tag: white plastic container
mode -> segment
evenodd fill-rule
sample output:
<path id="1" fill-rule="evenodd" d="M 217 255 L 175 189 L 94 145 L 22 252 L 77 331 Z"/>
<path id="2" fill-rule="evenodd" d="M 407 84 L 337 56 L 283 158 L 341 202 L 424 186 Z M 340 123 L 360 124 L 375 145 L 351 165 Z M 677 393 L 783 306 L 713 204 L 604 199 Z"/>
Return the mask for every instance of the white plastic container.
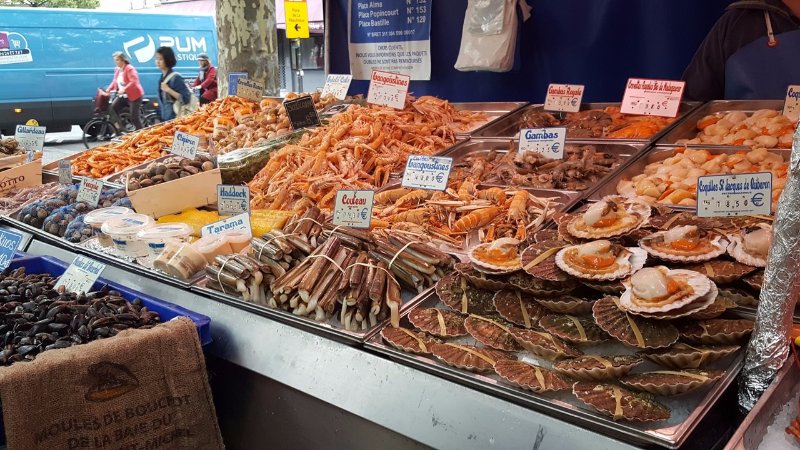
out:
<path id="1" fill-rule="evenodd" d="M 84 223 L 92 227 L 94 236 L 97 236 L 99 243 L 105 247 L 109 247 L 113 245 L 111 237 L 101 231 L 101 227 L 107 220 L 124 215 L 133 214 L 132 210 L 126 207 L 109 207 L 105 208 L 100 208 L 87 213 L 84 219 Z"/>
<path id="2" fill-rule="evenodd" d="M 118 216 L 105 221 L 101 227 L 101 231 L 111 237 L 114 247 L 126 256 L 133 257 L 140 257 L 147 256 L 148 252 L 145 242 L 137 237 L 137 233 L 151 225 L 154 221 L 151 217 L 141 214 L 126 214 L 128 215 Z"/>
<path id="3" fill-rule="evenodd" d="M 149 256 L 153 259 L 157 258 L 163 251 L 168 241 L 189 242 L 194 228 L 184 223 L 177 222 L 175 223 L 153 224 L 142 230 L 137 233 L 137 237 L 145 242 Z"/>

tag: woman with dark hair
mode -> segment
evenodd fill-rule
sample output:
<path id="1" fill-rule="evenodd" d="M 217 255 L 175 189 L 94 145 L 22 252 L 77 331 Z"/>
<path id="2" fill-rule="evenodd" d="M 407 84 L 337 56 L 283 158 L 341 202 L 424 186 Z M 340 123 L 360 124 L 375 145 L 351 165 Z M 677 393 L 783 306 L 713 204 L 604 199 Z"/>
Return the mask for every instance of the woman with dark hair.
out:
<path id="1" fill-rule="evenodd" d="M 174 119 L 176 115 L 173 105 L 176 101 L 180 101 L 184 104 L 190 103 L 191 99 L 191 93 L 184 80 L 181 75 L 173 70 L 177 62 L 174 52 L 171 47 L 161 47 L 156 50 L 156 65 L 162 72 L 159 82 L 159 113 L 162 121 Z"/>
<path id="2" fill-rule="evenodd" d="M 116 51 L 113 55 L 116 66 L 112 83 L 102 92 L 107 95 L 112 91 L 117 91 L 117 96 L 110 108 L 111 118 L 120 131 L 125 131 L 119 117 L 120 111 L 130 104 L 130 118 L 131 122 L 137 130 L 143 127 L 140 118 L 140 108 L 144 92 L 139 80 L 138 73 L 128 60 L 126 55 L 120 51 Z"/>

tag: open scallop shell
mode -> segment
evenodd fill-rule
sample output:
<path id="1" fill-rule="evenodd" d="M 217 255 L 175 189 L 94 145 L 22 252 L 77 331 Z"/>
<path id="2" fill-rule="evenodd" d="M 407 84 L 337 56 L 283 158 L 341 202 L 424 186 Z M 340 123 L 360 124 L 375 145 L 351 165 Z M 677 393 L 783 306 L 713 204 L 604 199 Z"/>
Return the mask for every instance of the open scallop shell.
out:
<path id="1" fill-rule="evenodd" d="M 513 355 L 503 351 L 487 348 L 483 348 L 467 345 L 445 343 L 431 345 L 431 353 L 438 359 L 451 366 L 474 372 L 483 373 L 492 371 L 494 366 L 497 361 L 507 359 L 514 359 Z"/>
<path id="2" fill-rule="evenodd" d="M 561 314 L 582 315 L 591 313 L 595 300 L 596 299 L 585 299 L 573 296 L 565 295 L 567 296 L 535 298 L 537 302 L 549 310 L 556 313 Z"/>
<path id="3" fill-rule="evenodd" d="M 486 316 L 490 316 L 496 313 L 492 304 L 493 291 L 486 290 L 475 287 L 470 284 L 467 279 L 454 272 L 447 275 L 438 281 L 436 285 L 436 292 L 441 300 L 449 307 L 464 314 L 477 314 Z"/>
<path id="4" fill-rule="evenodd" d="M 684 269 L 698 272 L 710 278 L 714 283 L 721 284 L 728 284 L 736 281 L 756 270 L 754 267 L 739 263 L 740 262 L 720 259 L 714 259 L 712 260 L 698 263 L 683 267 Z"/>
<path id="5" fill-rule="evenodd" d="M 583 353 L 569 344 L 554 336 L 548 333 L 525 329 L 515 329 L 512 333 L 517 342 L 528 351 L 536 355 L 549 360 L 556 360 L 561 358 L 582 356 Z"/>
<path id="6" fill-rule="evenodd" d="M 692 317 L 696 315 L 703 315 L 715 302 L 718 295 L 718 289 L 712 282 L 711 287 L 711 291 L 704 296 L 700 297 L 688 304 L 680 308 L 671 310 L 667 312 L 649 313 L 630 311 L 632 313 L 643 317 L 662 320 L 672 320 L 684 317 Z M 718 313 L 711 311 L 709 319 L 715 317 L 724 313 L 725 307 Z"/>
<path id="7" fill-rule="evenodd" d="M 494 241 L 478 245 L 471 249 L 468 254 L 470 260 L 477 270 L 482 271 L 489 271 L 486 273 L 508 273 L 522 269 L 522 264 L 519 256 L 516 252 L 516 248 L 519 244 L 518 240 L 511 238 L 502 238 Z M 495 247 L 496 246 L 513 246 L 515 250 L 512 257 L 503 261 L 489 261 L 483 258 L 479 254 L 480 251 Z"/>
<path id="8" fill-rule="evenodd" d="M 738 343 L 746 339 L 753 330 L 754 322 L 749 320 L 739 319 L 712 319 L 694 322 L 686 322 L 679 325 L 680 335 L 687 340 L 707 344 L 718 344 L 722 345 Z"/>
<path id="9" fill-rule="evenodd" d="M 475 315 L 471 315 L 465 321 L 465 327 L 468 333 L 472 336 L 479 342 L 485 345 L 499 350 L 510 351 L 519 351 L 520 347 L 512 335 L 512 325 L 501 320 L 495 320 Z"/>
<path id="10" fill-rule="evenodd" d="M 688 251 L 682 251 L 671 249 L 668 251 L 658 246 L 658 240 L 663 238 L 667 231 L 660 231 L 644 238 L 639 241 L 639 246 L 650 254 L 663 260 L 682 263 L 699 262 L 707 261 L 715 258 L 725 253 L 729 242 L 721 236 L 716 234 L 709 235 L 712 237 L 710 241 L 704 241 L 701 245 L 700 250 Z"/>
<path id="11" fill-rule="evenodd" d="M 533 240 L 538 243 L 541 242 L 555 240 L 559 240 L 560 238 L 559 234 L 557 229 L 546 229 L 537 231 L 533 235 Z"/>
<path id="12" fill-rule="evenodd" d="M 594 290 L 605 294 L 616 295 L 620 295 L 625 291 L 625 287 L 621 281 L 617 280 L 609 281 L 587 280 L 580 280 L 581 284 L 589 288 Z"/>
<path id="13" fill-rule="evenodd" d="M 588 274 L 581 271 L 581 268 L 573 267 L 567 260 L 567 254 L 576 251 L 581 246 L 571 246 L 563 249 L 557 253 L 555 261 L 559 268 L 570 275 L 578 278 L 603 281 L 614 280 L 626 277 L 639 270 L 644 267 L 647 259 L 647 253 L 642 249 L 633 247 L 627 248 L 617 256 L 615 263 L 618 267 L 615 271 L 607 273 Z"/>
<path id="14" fill-rule="evenodd" d="M 562 283 L 543 280 L 535 278 L 523 271 L 519 271 L 508 276 L 508 282 L 514 287 L 524 292 L 539 296 L 552 296 L 561 294 L 565 294 L 574 290 L 575 286 L 571 283 Z"/>
<path id="15" fill-rule="evenodd" d="M 712 304 L 707 307 L 698 310 L 692 313 L 687 316 L 689 319 L 704 320 L 716 318 L 722 315 L 729 309 L 737 307 L 737 304 L 730 298 L 717 295 Z"/>
<path id="16" fill-rule="evenodd" d="M 628 313 L 622 310 L 616 298 L 612 297 L 606 297 L 595 302 L 593 309 L 593 315 L 598 326 L 616 339 L 629 346 L 642 349 L 659 348 L 668 347 L 677 341 L 679 336 L 678 330 L 671 324 L 667 322 L 639 317 Z"/>
<path id="17" fill-rule="evenodd" d="M 405 352 L 419 354 L 430 354 L 430 346 L 437 343 L 441 343 L 441 340 L 435 338 L 422 332 L 415 331 L 400 327 L 397 328 L 389 326 L 381 329 L 381 335 L 384 341 L 385 341 L 397 349 Z"/>
<path id="18" fill-rule="evenodd" d="M 620 305 L 628 311 L 646 313 L 663 313 L 681 308 L 708 294 L 712 289 L 713 283 L 705 276 L 697 272 L 679 269 L 668 270 L 666 274 L 669 277 L 683 277 L 692 290 L 692 292 L 679 299 L 663 305 L 645 306 L 635 303 L 631 284 L 629 279 L 624 282 L 626 290 L 620 298 Z"/>
<path id="19" fill-rule="evenodd" d="M 461 315 L 452 311 L 434 308 L 418 308 L 411 311 L 408 315 L 409 321 L 418 329 L 436 336 L 443 337 L 450 337 L 463 336 L 468 334 L 464 324 L 465 318 Z"/>
<path id="20" fill-rule="evenodd" d="M 742 290 L 737 289 L 733 288 L 720 288 L 719 297 L 722 297 L 732 301 L 738 306 L 757 306 L 759 299 Z"/>
<path id="21" fill-rule="evenodd" d="M 697 369 L 707 364 L 733 354 L 741 348 L 735 345 L 731 346 L 705 346 L 701 345 L 695 346 L 685 343 L 677 343 L 667 349 L 655 350 L 650 350 L 638 353 L 643 357 L 660 365 L 668 368 L 677 369 Z"/>
<path id="22" fill-rule="evenodd" d="M 587 317 L 576 317 L 571 315 L 561 314 L 557 315 L 548 315 L 541 319 L 539 325 L 547 332 L 563 340 L 576 344 L 590 344 L 602 342 L 612 338 L 596 324 L 591 316 Z"/>
<path id="23" fill-rule="evenodd" d="M 725 371 L 708 371 L 693 369 L 679 371 L 658 371 L 629 375 L 619 381 L 623 384 L 630 388 L 650 393 L 655 395 L 668 396 L 673 396 L 688 393 L 709 385 L 715 382 L 724 375 Z"/>
<path id="24" fill-rule="evenodd" d="M 571 389 L 572 385 L 574 381 L 565 376 L 554 371 L 521 361 L 513 360 L 498 360 L 494 367 L 495 372 L 501 377 L 510 383 L 524 389 L 538 393 L 550 392 Z"/>
<path id="25" fill-rule="evenodd" d="M 671 413 L 669 408 L 643 395 L 635 393 L 619 386 L 608 384 L 598 384 L 591 382 L 578 382 L 573 387 L 573 393 L 578 399 L 602 413 L 611 417 L 615 420 L 624 420 L 642 422 L 652 422 L 670 419 Z"/>
<path id="26" fill-rule="evenodd" d="M 627 213 L 613 226 L 601 228 L 595 228 L 587 226 L 583 219 L 583 212 L 580 213 L 567 223 L 566 229 L 572 236 L 584 239 L 597 239 L 614 237 L 623 235 L 643 225 L 649 217 L 651 212 L 650 206 L 630 199 L 623 199 L 620 197 L 607 197 L 600 201 L 610 201 L 614 200 L 622 203 Z"/>
<path id="27" fill-rule="evenodd" d="M 550 312 L 540 305 L 535 301 L 517 290 L 504 290 L 496 293 L 493 299 L 493 304 L 499 315 L 510 322 L 528 329 L 538 327 L 540 319 Z"/>
<path id="28" fill-rule="evenodd" d="M 745 251 L 741 235 L 734 235 L 730 237 L 731 241 L 727 249 L 728 254 L 740 263 L 755 267 L 765 267 L 767 262 L 766 258 L 756 256 L 749 254 Z"/>
<path id="29" fill-rule="evenodd" d="M 566 244 L 561 241 L 545 241 L 531 245 L 522 252 L 521 257 L 523 269 L 527 273 L 536 278 L 554 282 L 563 282 L 569 279 L 569 275 L 560 269 L 556 263 L 556 255 Z"/>
<path id="30" fill-rule="evenodd" d="M 743 282 L 755 290 L 760 291 L 763 285 L 764 270 L 759 270 L 743 278 Z"/>
<path id="31" fill-rule="evenodd" d="M 454 264 L 455 271 L 467 279 L 470 284 L 480 289 L 495 290 L 505 289 L 510 287 L 506 277 L 489 275 L 483 272 L 476 270 L 470 262 Z"/>
<path id="32" fill-rule="evenodd" d="M 563 360 L 555 363 L 553 367 L 556 371 L 577 379 L 589 381 L 615 380 L 626 375 L 635 367 L 644 361 L 641 357 L 633 355 L 620 355 L 610 356 L 586 355 L 575 358 Z"/>

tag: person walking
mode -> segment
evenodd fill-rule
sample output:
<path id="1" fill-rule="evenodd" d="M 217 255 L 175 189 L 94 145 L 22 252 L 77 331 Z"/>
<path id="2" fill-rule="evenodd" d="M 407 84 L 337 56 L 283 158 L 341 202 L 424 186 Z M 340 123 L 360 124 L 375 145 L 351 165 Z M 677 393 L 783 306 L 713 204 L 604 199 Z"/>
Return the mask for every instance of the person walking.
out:
<path id="1" fill-rule="evenodd" d="M 142 128 L 140 113 L 140 109 L 144 92 L 139 80 L 138 72 L 129 61 L 126 55 L 122 51 L 118 51 L 112 54 L 116 65 L 113 79 L 111 83 L 103 93 L 106 95 L 113 91 L 117 91 L 117 97 L 111 105 L 110 111 L 111 119 L 119 131 L 124 132 L 125 128 L 120 119 L 119 114 L 126 107 L 130 107 L 130 120 L 136 130 Z"/>
<path id="2" fill-rule="evenodd" d="M 198 61 L 201 70 L 194 82 L 194 87 L 199 88 L 200 100 L 201 105 L 209 103 L 217 99 L 218 94 L 217 85 L 217 70 L 211 63 L 207 54 L 201 53 L 198 57 Z"/>
<path id="3" fill-rule="evenodd" d="M 156 66 L 162 71 L 162 75 L 159 80 L 159 114 L 162 121 L 172 120 L 177 116 L 174 107 L 175 102 L 179 101 L 183 104 L 190 103 L 192 94 L 181 75 L 173 69 L 177 62 L 174 51 L 169 47 L 159 47 L 156 51 Z"/>

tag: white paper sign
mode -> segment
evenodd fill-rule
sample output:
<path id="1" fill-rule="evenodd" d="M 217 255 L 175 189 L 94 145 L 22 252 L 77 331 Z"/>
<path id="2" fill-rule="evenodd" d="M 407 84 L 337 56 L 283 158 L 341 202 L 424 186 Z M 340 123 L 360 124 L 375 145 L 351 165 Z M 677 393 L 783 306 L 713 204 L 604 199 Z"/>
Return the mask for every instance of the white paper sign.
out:
<path id="1" fill-rule="evenodd" d="M 702 176 L 698 178 L 697 187 L 697 217 L 717 217 L 759 215 L 770 215 L 772 202 L 772 174 L 767 172 L 730 175 Z"/>
<path id="2" fill-rule="evenodd" d="M 211 234 L 220 234 L 227 231 L 236 230 L 242 230 L 246 232 L 252 237 L 252 230 L 250 220 L 250 216 L 248 213 L 244 213 L 204 226 L 201 230 L 201 235 L 204 236 Z"/>
<path id="3" fill-rule="evenodd" d="M 219 184 L 217 187 L 217 205 L 218 213 L 222 215 L 237 215 L 246 213 L 250 214 L 250 190 L 248 186 L 230 185 Z"/>
<path id="4" fill-rule="evenodd" d="M 789 85 L 787 90 L 783 112 L 783 116 L 789 116 L 793 118 L 797 118 L 800 113 L 800 85 Z"/>
<path id="5" fill-rule="evenodd" d="M 520 130 L 520 138 L 518 154 L 520 158 L 525 152 L 536 152 L 550 159 L 564 159 L 564 154 L 566 131 L 566 127 L 553 127 L 549 128 L 544 128 L 524 129 Z"/>
<path id="6" fill-rule="evenodd" d="M 375 70 L 372 73 L 368 91 L 367 102 L 373 104 L 392 107 L 398 109 L 403 109 L 405 106 L 405 101 L 409 86 L 410 80 L 410 76 L 389 72 L 379 71 Z"/>
<path id="7" fill-rule="evenodd" d="M 173 141 L 170 152 L 173 154 L 186 158 L 193 159 L 197 153 L 200 141 L 200 137 L 195 135 L 190 134 L 179 131 L 176 131 L 174 135 Z"/>
<path id="8" fill-rule="evenodd" d="M 62 160 L 58 162 L 58 166 L 59 184 L 72 184 L 72 175 L 71 160 Z"/>
<path id="9" fill-rule="evenodd" d="M 585 87 L 584 85 L 556 84 L 550 84 L 547 91 L 544 106 L 544 110 L 549 111 L 579 112 Z"/>
<path id="10" fill-rule="evenodd" d="M 76 202 L 84 202 L 93 207 L 97 206 L 99 202 L 102 190 L 104 184 L 102 180 L 98 180 L 84 177 L 80 183 L 79 190 L 77 195 Z"/>
<path id="11" fill-rule="evenodd" d="M 329 74 L 326 79 L 321 95 L 323 97 L 331 95 L 340 100 L 344 100 L 345 99 L 352 80 L 352 75 L 348 74 Z"/>
<path id="12" fill-rule="evenodd" d="M 94 284 L 106 266 L 103 264 L 82 256 L 76 256 L 72 263 L 60 277 L 55 286 L 56 290 L 59 286 L 64 286 L 67 292 L 80 293 L 90 292 Z"/>
<path id="13" fill-rule="evenodd" d="M 243 98 L 256 102 L 260 102 L 262 99 L 265 86 L 257 81 L 246 78 L 240 78 L 237 82 L 237 86 L 236 95 Z"/>
<path id="14" fill-rule="evenodd" d="M 402 186 L 408 188 L 444 191 L 447 187 L 450 174 L 452 168 L 453 158 L 449 157 L 434 157 L 422 155 L 409 155 L 403 177 Z"/>
<path id="15" fill-rule="evenodd" d="M 685 85 L 684 81 L 646 79 L 630 78 L 627 83 L 621 106 L 621 112 L 625 114 L 650 115 L 669 117 L 673 117 L 677 115 Z"/>
<path id="16" fill-rule="evenodd" d="M 332 223 L 336 225 L 346 226 L 354 228 L 369 228 L 371 221 L 371 215 L 374 199 L 374 191 L 370 190 L 339 190 L 336 197 Z"/>
<path id="17" fill-rule="evenodd" d="M 40 126 L 17 125 L 15 131 L 15 135 L 14 137 L 22 148 L 29 152 L 42 151 L 44 146 L 46 131 L 46 127 Z"/>

